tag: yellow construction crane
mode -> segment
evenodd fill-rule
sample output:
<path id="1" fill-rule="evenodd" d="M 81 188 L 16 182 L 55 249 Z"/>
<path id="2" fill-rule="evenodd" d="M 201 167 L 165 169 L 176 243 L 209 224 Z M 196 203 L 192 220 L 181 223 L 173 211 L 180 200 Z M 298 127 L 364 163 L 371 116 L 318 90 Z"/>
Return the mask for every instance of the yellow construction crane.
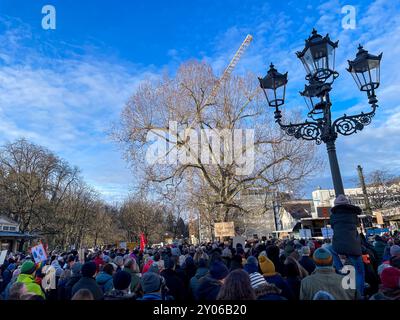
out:
<path id="1" fill-rule="evenodd" d="M 253 39 L 252 35 L 248 34 L 237 51 L 232 59 L 229 64 L 224 71 L 222 75 L 213 88 L 209 97 L 206 99 L 205 106 L 210 103 L 215 102 L 212 100 L 214 100 L 218 93 L 221 87 L 222 83 L 226 81 L 230 76 L 240 59 L 243 54 Z"/>
<path id="2" fill-rule="evenodd" d="M 223 83 L 228 80 L 232 72 L 241 58 L 241 57 L 250 44 L 253 39 L 252 35 L 248 34 L 224 71 L 221 77 L 217 81 L 212 89 L 210 94 L 203 105 L 205 107 L 210 104 L 215 103 L 214 99 L 215 99 Z M 190 173 L 189 188 L 192 192 L 193 189 L 193 172 Z M 193 224 L 194 218 L 193 209 L 191 209 L 189 216 L 189 225 Z M 201 230 L 200 221 L 200 214 L 198 217 L 199 239 L 197 240 L 201 241 L 200 236 L 200 228 Z M 191 129 L 196 119 L 194 119 L 188 128 Z"/>

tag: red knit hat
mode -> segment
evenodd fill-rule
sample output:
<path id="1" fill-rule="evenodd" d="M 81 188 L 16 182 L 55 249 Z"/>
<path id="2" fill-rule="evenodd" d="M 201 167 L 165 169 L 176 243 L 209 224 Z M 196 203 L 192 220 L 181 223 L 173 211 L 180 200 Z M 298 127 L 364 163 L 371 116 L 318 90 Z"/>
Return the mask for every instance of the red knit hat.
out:
<path id="1" fill-rule="evenodd" d="M 382 271 L 381 276 L 381 281 L 383 286 L 387 288 L 391 288 L 395 289 L 396 288 L 400 288 L 400 269 L 398 269 L 394 267 L 387 267 Z"/>

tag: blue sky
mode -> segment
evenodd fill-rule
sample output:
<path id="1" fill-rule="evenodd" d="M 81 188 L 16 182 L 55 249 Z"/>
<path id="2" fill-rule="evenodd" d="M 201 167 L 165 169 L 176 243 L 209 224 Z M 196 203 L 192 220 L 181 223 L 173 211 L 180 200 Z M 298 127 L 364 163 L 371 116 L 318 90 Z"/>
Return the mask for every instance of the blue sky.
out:
<path id="1" fill-rule="evenodd" d="M 0 0 L 0 143 L 24 137 L 49 148 L 71 163 L 80 167 L 85 180 L 96 188 L 107 201 L 118 201 L 128 193 L 136 176 L 122 158 L 122 153 L 109 137 L 111 123 L 116 122 L 123 105 L 143 79 L 156 78 L 163 72 L 174 73 L 180 63 L 188 59 L 201 59 L 210 62 L 216 73 L 220 74 L 248 32 L 255 38 L 235 70 L 237 74 L 249 71 L 263 76 L 272 60 L 280 71 L 289 71 L 288 108 L 307 108 L 298 93 L 304 86 L 304 72 L 301 64 L 294 52 L 301 49 L 312 28 L 316 27 L 321 34 L 329 33 L 334 40 L 339 40 L 336 63 L 340 76 L 335 83 L 332 96 L 334 116 L 369 110 L 366 98 L 358 91 L 349 74 L 345 71 L 346 60 L 354 58 L 358 42 L 373 54 L 384 52 L 381 75 L 382 86 L 378 89 L 379 110 L 371 125 L 355 136 L 338 138 L 337 146 L 339 159 L 346 186 L 351 186 L 359 163 L 368 171 L 385 168 L 400 174 L 400 104 L 397 96 L 400 91 L 400 2 L 388 0 L 364 1 L 207 1 L 159 1 L 63 0 Z M 41 28 L 42 8 L 46 3 L 56 7 L 56 30 L 45 30 Z M 353 5 L 356 9 L 356 29 L 343 29 L 341 8 L 345 5 Z M 318 185 L 332 187 L 327 163 L 305 190 L 307 194 Z M 325 157 L 325 148 L 322 144 L 318 150 Z"/>

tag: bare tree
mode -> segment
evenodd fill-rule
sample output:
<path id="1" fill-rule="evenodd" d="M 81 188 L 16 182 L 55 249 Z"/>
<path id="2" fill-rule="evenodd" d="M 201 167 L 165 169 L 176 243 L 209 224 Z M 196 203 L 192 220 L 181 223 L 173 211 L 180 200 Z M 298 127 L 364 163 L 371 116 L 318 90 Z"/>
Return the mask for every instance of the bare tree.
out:
<path id="1" fill-rule="evenodd" d="M 31 143 L 24 139 L 20 139 L 14 142 L 4 145 L 0 151 L 0 207 L 1 213 L 17 221 L 22 232 L 34 233 L 52 247 L 65 248 L 69 246 L 79 247 L 83 244 L 91 245 L 96 244 L 99 238 L 103 242 L 111 242 L 115 237 L 114 218 L 112 210 L 105 210 L 105 205 L 100 199 L 98 193 L 85 183 L 79 175 L 79 170 L 58 157 L 48 150 L 38 145 Z M 23 240 L 20 244 L 20 251 L 24 246 Z"/>
<path id="2" fill-rule="evenodd" d="M 119 214 L 120 228 L 125 231 L 126 237 L 129 241 L 138 240 L 142 231 L 150 242 L 161 242 L 164 232 L 164 224 L 165 224 L 163 208 L 156 204 L 136 195 L 132 195 L 127 198 L 121 207 Z"/>
<path id="3" fill-rule="evenodd" d="M 239 193 L 247 189 L 257 187 L 266 189 L 279 186 L 283 189 L 297 189 L 307 176 L 316 169 L 315 148 L 312 143 L 287 137 L 274 123 L 271 116 L 266 110 L 265 103 L 259 91 L 255 76 L 232 77 L 225 82 L 215 100 L 207 102 L 208 97 L 217 80 L 208 64 L 192 61 L 182 65 L 174 78 L 165 77 L 157 83 L 148 82 L 141 85 L 129 100 L 122 113 L 120 123 L 114 133 L 115 139 L 123 144 L 126 149 L 126 156 L 136 170 L 141 169 L 144 174 L 145 180 L 165 186 L 175 186 L 183 183 L 187 188 L 190 183 L 201 184 L 213 198 L 214 218 L 218 221 L 226 221 L 232 219 L 234 214 L 244 214 L 245 210 L 237 200 Z M 249 129 L 245 144 L 240 129 Z M 151 159 L 160 161 L 145 161 L 155 149 L 155 154 Z M 194 176 L 199 178 L 193 181 Z M 184 159 L 189 161 L 178 161 Z"/>
<path id="4" fill-rule="evenodd" d="M 375 170 L 368 175 L 367 180 L 367 191 L 371 205 L 372 209 L 381 209 L 393 207 L 400 205 L 400 179 L 386 170 Z"/>

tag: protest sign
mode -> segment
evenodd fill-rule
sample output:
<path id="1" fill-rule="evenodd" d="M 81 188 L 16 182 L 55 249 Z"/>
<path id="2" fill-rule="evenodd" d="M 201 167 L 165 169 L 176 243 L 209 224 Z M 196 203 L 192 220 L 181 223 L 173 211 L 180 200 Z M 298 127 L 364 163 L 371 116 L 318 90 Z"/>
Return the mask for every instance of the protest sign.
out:
<path id="1" fill-rule="evenodd" d="M 7 250 L 2 250 L 0 254 L 0 265 L 3 265 L 7 254 Z"/>
<path id="2" fill-rule="evenodd" d="M 322 236 L 325 238 L 332 238 L 333 236 L 333 229 L 331 228 L 321 228 Z"/>
<path id="3" fill-rule="evenodd" d="M 42 244 L 40 244 L 31 248 L 31 253 L 35 262 L 35 263 L 39 263 L 43 261 L 47 260 L 47 255 L 44 248 Z"/>
<path id="4" fill-rule="evenodd" d="M 214 231 L 215 237 L 234 237 L 235 235 L 234 226 L 234 222 L 221 222 L 219 223 L 215 223 L 214 227 Z"/>
<path id="5" fill-rule="evenodd" d="M 384 224 L 382 213 L 379 211 L 377 212 L 375 212 L 375 216 L 376 218 L 377 224 L 382 225 Z"/>
<path id="6" fill-rule="evenodd" d="M 311 230 L 309 229 L 300 229 L 299 232 L 301 238 L 305 238 L 306 239 L 311 238 Z"/>

